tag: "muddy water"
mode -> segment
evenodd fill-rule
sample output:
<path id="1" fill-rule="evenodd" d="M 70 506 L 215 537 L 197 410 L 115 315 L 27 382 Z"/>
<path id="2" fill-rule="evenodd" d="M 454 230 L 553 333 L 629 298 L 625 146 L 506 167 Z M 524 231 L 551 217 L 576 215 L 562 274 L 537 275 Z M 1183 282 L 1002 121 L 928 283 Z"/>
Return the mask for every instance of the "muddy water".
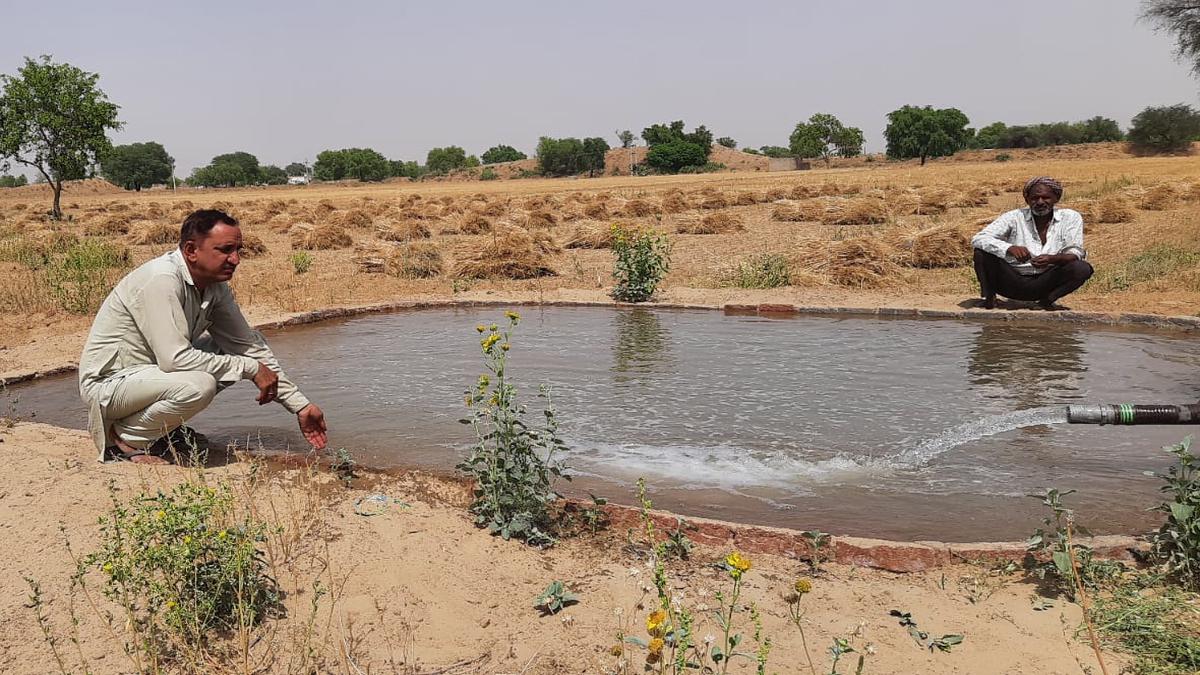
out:
<path id="1" fill-rule="evenodd" d="M 1200 341 L 1185 334 L 1142 330 L 902 319 L 808 317 L 773 319 L 698 311 L 556 307 L 524 310 L 510 362 L 531 410 L 538 408 L 537 383 L 551 383 L 577 480 L 566 492 L 601 494 L 628 504 L 632 482 L 645 475 L 656 505 L 686 514 L 866 536 L 970 541 L 1024 538 L 1036 525 L 1041 506 L 1026 495 L 1049 487 L 1070 488 L 1082 523 L 1098 533 L 1132 532 L 1152 525 L 1157 482 L 1142 473 L 1167 467 L 1163 445 L 1180 440 L 1188 427 L 1101 428 L 1052 424 L 1012 428 L 1056 418 L 1034 409 L 1080 402 L 1185 402 L 1200 399 Z M 367 465 L 450 469 L 469 445 L 469 428 L 460 424 L 463 389 L 483 372 L 474 325 L 502 319 L 501 308 L 404 311 L 276 331 L 268 336 L 288 372 L 328 414 L 333 447 L 345 446 Z M 218 440 L 260 443 L 275 451 L 303 448 L 292 417 L 277 406 L 258 408 L 249 382 L 227 390 L 193 425 Z M 18 387 L 19 409 L 45 422 L 81 427 L 85 420 L 72 376 Z"/>

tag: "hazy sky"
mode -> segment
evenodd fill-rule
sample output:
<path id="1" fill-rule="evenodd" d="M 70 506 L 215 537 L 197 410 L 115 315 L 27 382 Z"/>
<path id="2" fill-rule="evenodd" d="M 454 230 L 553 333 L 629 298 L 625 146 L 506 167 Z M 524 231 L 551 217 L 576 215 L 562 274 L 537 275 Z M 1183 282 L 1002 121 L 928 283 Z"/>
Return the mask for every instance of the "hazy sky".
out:
<path id="1" fill-rule="evenodd" d="M 1138 2 L 1110 0 L 1009 1 L 929 0 L 854 2 L 769 1 L 453 2 L 222 2 L 4 2 L 0 27 L 0 72 L 14 74 L 25 56 L 48 55 L 101 75 L 100 85 L 121 110 L 116 143 L 159 140 L 176 159 L 181 177 L 223 151 L 249 150 L 265 164 L 312 160 L 322 149 L 367 146 L 393 158 L 422 160 L 430 147 L 457 144 L 476 154 L 504 142 L 531 154 L 538 136 L 602 136 L 615 145 L 614 131 L 678 118 L 735 138 L 741 146 L 784 145 L 796 121 L 827 111 L 865 132 L 870 150 L 881 150 L 886 113 L 904 104 L 960 107 L 977 127 L 996 121 L 1024 123 L 1110 116 L 1125 126 L 1143 106 L 1196 102 L 1198 84 L 1172 56 L 1172 39 L 1137 21 Z"/>

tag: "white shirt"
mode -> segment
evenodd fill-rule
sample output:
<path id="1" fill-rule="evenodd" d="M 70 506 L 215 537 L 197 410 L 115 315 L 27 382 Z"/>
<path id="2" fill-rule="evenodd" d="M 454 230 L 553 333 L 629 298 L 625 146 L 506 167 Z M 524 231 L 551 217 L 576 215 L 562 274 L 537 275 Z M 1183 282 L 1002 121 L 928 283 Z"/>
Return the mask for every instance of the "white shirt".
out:
<path id="1" fill-rule="evenodd" d="M 973 247 L 1004 259 L 1020 273 L 1026 275 L 1035 275 L 1047 271 L 1049 267 L 1036 268 L 1030 261 L 1020 262 L 1006 253 L 1010 246 L 1020 246 L 1027 249 L 1032 256 L 1073 253 L 1081 260 L 1086 259 L 1086 252 L 1083 246 L 1083 218 L 1078 212 L 1070 209 L 1054 209 L 1052 219 L 1047 231 L 1045 245 L 1041 242 L 1030 208 L 1018 208 L 1003 214 L 974 236 L 972 240 Z"/>

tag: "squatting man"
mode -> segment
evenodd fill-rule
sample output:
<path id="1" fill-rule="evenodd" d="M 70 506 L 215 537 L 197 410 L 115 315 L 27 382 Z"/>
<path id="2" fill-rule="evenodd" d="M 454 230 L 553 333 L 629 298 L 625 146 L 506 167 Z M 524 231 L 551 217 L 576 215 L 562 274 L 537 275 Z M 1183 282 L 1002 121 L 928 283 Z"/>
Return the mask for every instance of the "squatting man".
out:
<path id="1" fill-rule="evenodd" d="M 1028 180 L 1022 192 L 1027 207 L 1010 211 L 1002 215 L 974 236 L 972 243 L 974 250 L 974 266 L 985 308 L 994 309 L 997 294 L 1014 300 L 1035 301 L 1045 310 L 1061 309 L 1055 302 L 1083 285 L 1093 275 L 1093 268 L 1086 260 L 1086 252 L 1083 246 L 1083 223 L 1081 215 L 1074 210 L 1054 208 L 1063 196 L 1063 187 L 1057 180 L 1043 176 Z"/>
<path id="2" fill-rule="evenodd" d="M 164 453 L 173 449 L 180 452 L 204 443 L 204 439 L 183 424 L 209 405 L 218 392 L 240 380 L 251 380 L 258 389 L 257 400 L 260 406 L 276 400 L 297 417 L 301 433 L 318 450 L 326 447 L 327 429 L 322 409 L 310 402 L 284 374 L 262 335 L 248 325 L 227 284 L 239 265 L 243 238 L 236 219 L 218 210 L 198 210 L 182 222 L 178 248 L 145 263 L 123 278 L 106 298 L 93 323 L 79 362 L 80 393 L 89 408 L 89 429 L 101 459 L 123 459 L 142 463 L 165 464 Z"/>

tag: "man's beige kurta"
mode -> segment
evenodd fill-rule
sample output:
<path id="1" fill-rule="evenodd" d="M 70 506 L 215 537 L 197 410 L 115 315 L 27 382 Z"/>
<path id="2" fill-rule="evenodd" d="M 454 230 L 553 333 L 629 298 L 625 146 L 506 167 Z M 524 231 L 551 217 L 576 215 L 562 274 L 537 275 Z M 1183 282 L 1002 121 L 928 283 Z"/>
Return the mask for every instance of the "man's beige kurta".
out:
<path id="1" fill-rule="evenodd" d="M 214 283 L 201 291 L 197 289 L 179 249 L 146 262 L 122 279 L 105 300 L 97 315 L 80 358 L 79 377 L 81 395 L 89 407 L 89 430 L 103 462 L 105 447 L 113 445 L 106 409 L 121 379 L 144 369 L 157 368 L 165 372 L 198 371 L 211 374 L 221 388 L 254 377 L 261 361 L 278 374 L 277 400 L 291 413 L 297 413 L 310 402 L 284 374 L 262 335 L 247 324 L 226 282 Z"/>

